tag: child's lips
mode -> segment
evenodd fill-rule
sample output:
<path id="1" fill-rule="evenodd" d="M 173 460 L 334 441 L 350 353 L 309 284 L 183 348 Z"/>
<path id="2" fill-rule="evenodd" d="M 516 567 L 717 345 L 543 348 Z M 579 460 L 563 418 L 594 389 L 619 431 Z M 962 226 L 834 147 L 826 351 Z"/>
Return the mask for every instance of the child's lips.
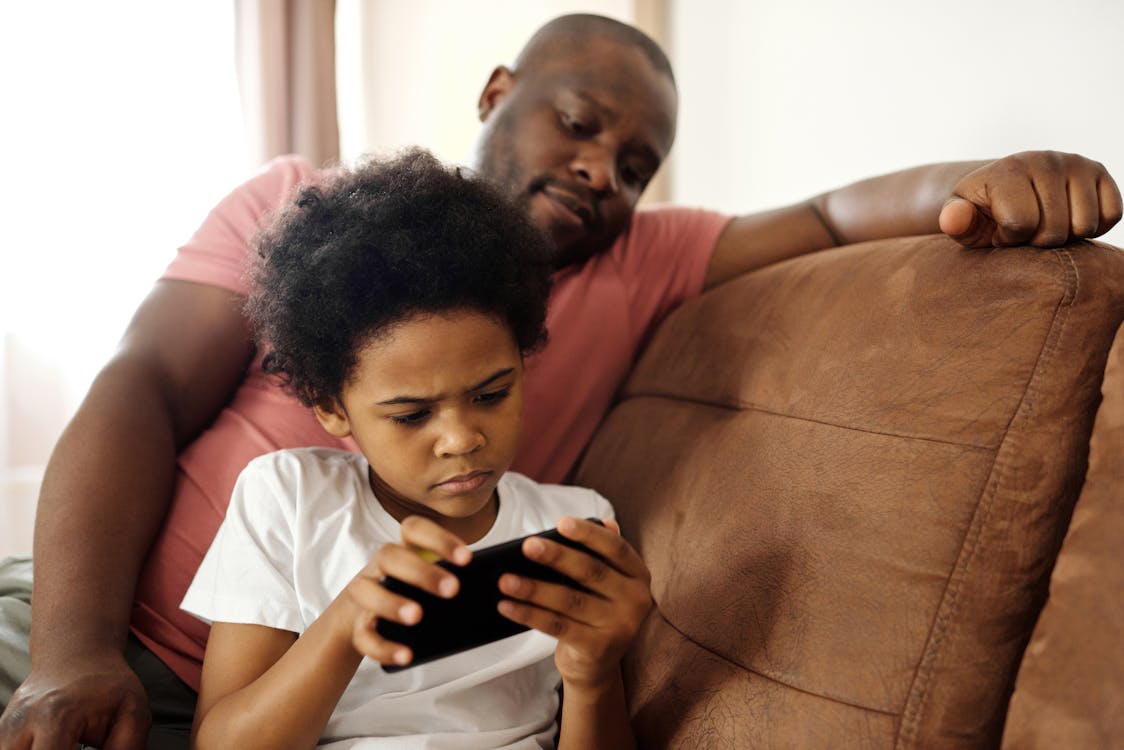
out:
<path id="1" fill-rule="evenodd" d="M 465 474 L 457 475 L 444 480 L 434 486 L 450 494 L 461 494 L 473 492 L 478 489 L 486 483 L 492 472 L 487 470 L 481 470 Z"/>

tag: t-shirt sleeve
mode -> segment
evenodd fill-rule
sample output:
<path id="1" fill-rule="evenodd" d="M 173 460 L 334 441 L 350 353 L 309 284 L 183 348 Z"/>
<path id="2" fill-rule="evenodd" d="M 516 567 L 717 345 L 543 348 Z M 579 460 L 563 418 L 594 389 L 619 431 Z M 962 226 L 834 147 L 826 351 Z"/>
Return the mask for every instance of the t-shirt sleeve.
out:
<path id="1" fill-rule="evenodd" d="M 613 507 L 607 499 L 596 491 L 589 489 L 591 496 L 590 500 L 592 504 L 593 508 L 589 515 L 591 517 L 616 520 L 615 512 Z"/>
<path id="2" fill-rule="evenodd" d="M 249 293 L 248 268 L 253 238 L 275 212 L 284 205 L 298 185 L 318 180 L 318 172 L 299 156 L 284 156 L 270 161 L 255 175 L 234 190 L 217 204 L 187 243 L 178 249 L 176 256 L 164 272 L 162 279 L 192 281 L 220 287 L 244 295 Z"/>
<path id="3" fill-rule="evenodd" d="M 225 518 L 181 604 L 182 609 L 210 623 L 215 621 L 261 625 L 299 633 L 305 628 L 297 598 L 293 577 L 293 503 L 285 479 L 277 469 L 277 464 L 267 455 L 251 462 L 238 478 Z"/>
<path id="4" fill-rule="evenodd" d="M 702 290 L 706 274 L 717 240 L 733 216 L 702 209 L 671 206 L 658 206 L 637 211 L 625 235 L 612 251 L 624 284 L 630 307 L 631 320 L 644 329 L 636 332 L 642 340 L 673 310 L 685 301 L 698 295 Z"/>

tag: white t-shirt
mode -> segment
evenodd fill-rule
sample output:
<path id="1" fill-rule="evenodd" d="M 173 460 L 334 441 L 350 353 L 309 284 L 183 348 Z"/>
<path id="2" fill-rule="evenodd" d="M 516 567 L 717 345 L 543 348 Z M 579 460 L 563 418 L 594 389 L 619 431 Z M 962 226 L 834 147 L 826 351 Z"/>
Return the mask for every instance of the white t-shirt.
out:
<path id="1" fill-rule="evenodd" d="M 302 634 L 367 563 L 381 544 L 400 540 L 400 524 L 381 507 L 369 485 L 367 460 L 360 454 L 317 448 L 278 451 L 252 460 L 238 478 L 226 516 L 183 601 L 182 608 L 207 621 L 257 624 Z M 552 659 L 556 640 L 536 631 L 528 631 L 501 641 L 395 673 L 386 673 L 374 660 L 364 659 L 328 722 L 320 746 L 335 748 L 553 748 L 560 679 Z M 591 489 L 541 484 L 510 471 L 498 483 L 499 509 L 493 528 L 469 547 L 477 549 L 554 527 L 560 516 L 612 518 L 610 503 Z"/>

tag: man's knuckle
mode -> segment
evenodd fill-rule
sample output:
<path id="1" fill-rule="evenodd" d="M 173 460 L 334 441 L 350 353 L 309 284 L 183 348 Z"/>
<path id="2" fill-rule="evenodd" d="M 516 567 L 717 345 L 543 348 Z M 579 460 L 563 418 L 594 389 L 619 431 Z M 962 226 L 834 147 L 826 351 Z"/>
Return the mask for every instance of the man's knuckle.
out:
<path id="1" fill-rule="evenodd" d="M 1005 232 L 1015 235 L 1025 235 L 1033 233 L 1037 228 L 1037 222 L 1025 217 L 1020 217 L 1019 216 L 1006 218 L 998 223 Z"/>
<path id="2" fill-rule="evenodd" d="M 23 725 L 27 718 L 27 712 L 22 708 L 16 708 L 10 710 L 2 716 L 0 716 L 0 738 L 10 738 L 17 729 Z"/>
<path id="3" fill-rule="evenodd" d="M 1038 244 L 1047 247 L 1056 247 L 1065 243 L 1068 239 L 1068 233 L 1057 231 L 1044 231 L 1039 234 L 1037 238 Z"/>
<path id="4" fill-rule="evenodd" d="M 1096 234 L 1098 226 L 1096 222 L 1090 221 L 1075 221 L 1073 225 L 1073 235 L 1080 237 L 1089 237 Z"/>
<path id="5" fill-rule="evenodd" d="M 69 706 L 69 700 L 64 696 L 58 693 L 50 693 L 44 697 L 41 703 L 41 711 L 44 715 L 53 719 L 57 719 L 65 714 Z"/>

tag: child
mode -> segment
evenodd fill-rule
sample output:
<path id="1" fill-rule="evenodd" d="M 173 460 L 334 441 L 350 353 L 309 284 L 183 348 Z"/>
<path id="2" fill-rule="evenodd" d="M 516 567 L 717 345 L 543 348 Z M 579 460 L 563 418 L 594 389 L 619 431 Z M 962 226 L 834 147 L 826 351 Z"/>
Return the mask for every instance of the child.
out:
<path id="1" fill-rule="evenodd" d="M 353 438 L 359 454 L 315 448 L 274 452 L 252 461 L 239 478 L 225 519 L 183 602 L 183 608 L 211 622 L 192 740 L 197 748 L 409 747 L 500 748 L 574 747 L 629 747 L 632 743 L 618 663 L 651 605 L 647 567 L 607 517 L 605 528 L 581 519 L 612 516 L 608 502 L 592 490 L 537 483 L 507 470 L 517 451 L 522 406 L 523 356 L 544 340 L 550 269 L 547 242 L 501 194 L 474 177 L 445 168 L 425 152 L 412 151 L 394 160 L 337 172 L 318 187 L 306 187 L 260 240 L 256 288 L 247 307 L 269 352 L 263 366 L 280 377 L 332 436 Z M 590 592 L 504 575 L 500 613 L 533 629 L 512 638 L 390 674 L 380 664 L 408 664 L 408 648 L 382 639 L 374 629 L 379 618 L 412 625 L 425 615 L 420 606 L 379 586 L 381 576 L 393 576 L 439 596 L 454 596 L 458 580 L 431 561 L 437 557 L 464 566 L 476 549 L 555 526 L 605 559 L 547 541 L 525 541 L 524 554 L 580 581 Z M 557 727 L 560 684 L 565 697 Z"/>

